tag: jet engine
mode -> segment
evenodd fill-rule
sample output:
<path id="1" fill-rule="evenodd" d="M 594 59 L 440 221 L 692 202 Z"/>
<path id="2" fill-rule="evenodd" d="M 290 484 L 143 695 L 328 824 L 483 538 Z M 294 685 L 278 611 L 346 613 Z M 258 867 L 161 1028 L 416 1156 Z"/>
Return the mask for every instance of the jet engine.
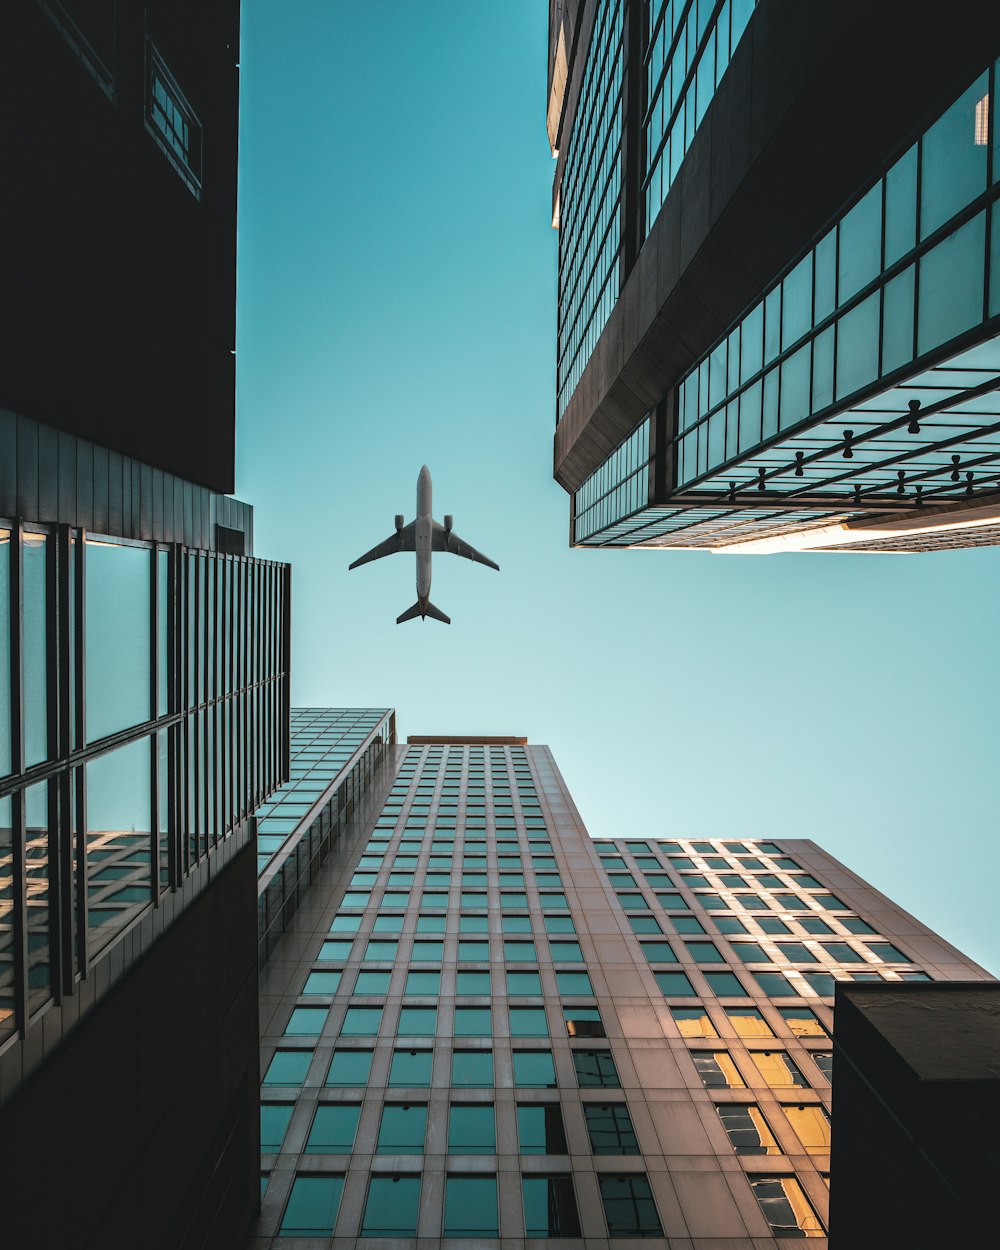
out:
<path id="1" fill-rule="evenodd" d="M 453 527 L 453 516 L 446 514 L 443 519 L 444 529 L 447 531 L 451 531 Z"/>
<path id="2" fill-rule="evenodd" d="M 401 531 L 404 526 L 404 516 L 401 514 L 396 514 L 394 520 L 396 530 Z"/>

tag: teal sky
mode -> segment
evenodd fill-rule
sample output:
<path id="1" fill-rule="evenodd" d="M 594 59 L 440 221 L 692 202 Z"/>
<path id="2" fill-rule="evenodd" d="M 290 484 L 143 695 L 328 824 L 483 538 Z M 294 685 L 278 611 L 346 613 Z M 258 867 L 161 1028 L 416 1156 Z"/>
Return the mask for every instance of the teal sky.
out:
<path id="1" fill-rule="evenodd" d="M 914 557 L 811 555 L 741 558 L 692 553 L 569 551 L 567 498 L 553 480 L 556 233 L 549 226 L 553 163 L 544 131 L 547 5 L 540 0 L 243 0 L 238 332 L 238 495 L 255 505 L 256 553 L 293 562 L 293 693 L 297 705 L 396 706 L 400 733 L 519 733 L 551 747 L 593 836 L 810 837 L 986 966 L 1000 972 L 1000 938 L 995 921 L 1000 852 L 997 821 L 1000 549 Z M 456 532 L 499 562 L 502 573 L 438 557 L 431 598 L 455 623 L 393 623 L 415 599 L 413 557 L 399 555 L 348 574 L 347 563 L 392 532 L 395 512 L 413 518 L 417 472 L 426 461 L 434 478 L 435 515 L 454 514 Z"/>

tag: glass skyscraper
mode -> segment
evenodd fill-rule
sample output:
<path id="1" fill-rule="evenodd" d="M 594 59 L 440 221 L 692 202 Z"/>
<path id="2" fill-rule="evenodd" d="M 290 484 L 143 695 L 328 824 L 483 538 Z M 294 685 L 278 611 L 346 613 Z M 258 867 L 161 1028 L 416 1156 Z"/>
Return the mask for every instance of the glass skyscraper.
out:
<path id="1" fill-rule="evenodd" d="M 1000 179 L 994 114 L 1000 22 L 963 3 L 946 23 L 901 22 L 886 10 L 867 22 L 860 40 L 851 8 L 823 1 L 805 7 L 769 0 L 554 0 L 550 7 L 549 135 L 555 155 L 554 224 L 560 229 L 555 476 L 571 496 L 572 545 L 691 547 L 746 554 L 785 550 L 920 551 L 1000 542 L 1000 263 L 995 230 Z M 977 39 L 968 39 L 961 14 L 975 10 Z"/>
<path id="2" fill-rule="evenodd" d="M 262 1211 L 255 1246 L 292 1246 L 307 1238 L 425 1240 L 425 1244 L 563 1238 L 600 1246 L 643 1237 L 705 1250 L 728 1239 L 764 1247 L 790 1235 L 824 1241 L 827 1228 L 833 999 L 835 982 L 991 981 L 987 974 L 810 841 L 684 840 L 657 830 L 645 838 L 591 840 L 548 749 L 519 739 L 417 739 L 389 748 L 383 768 L 261 972 L 261 1069 Z"/>

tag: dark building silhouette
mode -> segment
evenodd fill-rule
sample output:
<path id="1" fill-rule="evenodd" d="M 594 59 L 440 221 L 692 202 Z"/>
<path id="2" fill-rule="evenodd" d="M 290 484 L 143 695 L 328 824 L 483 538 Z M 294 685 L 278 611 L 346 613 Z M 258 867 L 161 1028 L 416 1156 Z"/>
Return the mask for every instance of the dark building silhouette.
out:
<path id="1" fill-rule="evenodd" d="M 921 1250 L 947 1245 L 988 1244 L 995 1240 L 995 1196 L 1000 1178 L 1000 1158 L 996 1146 L 996 1126 L 1000 1112 L 1000 985 L 984 983 L 953 982 L 931 984 L 838 986 L 836 999 L 830 1236 L 832 1250 L 857 1250 L 899 1244 Z"/>
<path id="2" fill-rule="evenodd" d="M 793 549 L 912 551 L 1000 542 L 1000 264 L 994 227 L 1000 188 L 993 65 L 1000 51 L 1000 10 L 971 0 L 957 0 L 944 21 L 898 1 L 874 5 L 849 0 L 550 0 L 548 133 L 556 160 L 552 220 L 559 230 L 557 389 L 554 475 L 572 497 L 570 542 L 575 545 L 725 548 L 745 553 Z"/>
<path id="3" fill-rule="evenodd" d="M 4 252 L 0 352 L 0 1203 L 3 1243 L 22 1250 L 86 1247 L 226 1247 L 239 1245 L 258 1205 L 256 870 L 254 811 L 289 775 L 289 566 L 254 558 L 251 508 L 223 493 L 233 487 L 235 233 L 239 6 L 234 0 L 11 0 L 0 7 Z"/>

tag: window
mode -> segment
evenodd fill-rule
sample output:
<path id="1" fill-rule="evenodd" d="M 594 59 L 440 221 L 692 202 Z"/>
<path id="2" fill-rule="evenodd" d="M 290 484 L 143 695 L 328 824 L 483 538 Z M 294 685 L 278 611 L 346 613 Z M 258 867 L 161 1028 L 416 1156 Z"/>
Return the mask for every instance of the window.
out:
<path id="1" fill-rule="evenodd" d="M 369 939 L 363 958 L 367 961 L 382 961 L 391 962 L 395 960 L 398 947 L 398 940 L 387 940 Z"/>
<path id="2" fill-rule="evenodd" d="M 421 1088 L 430 1086 L 433 1057 L 433 1051 L 429 1049 L 417 1050 L 398 1049 L 393 1052 L 388 1081 L 389 1087 L 398 1087 Z"/>
<path id="3" fill-rule="evenodd" d="M 718 1037 L 717 1031 L 703 1006 L 685 1008 L 681 1007 L 674 1007 L 670 1008 L 671 1015 L 682 1037 Z"/>
<path id="4" fill-rule="evenodd" d="M 551 1050 L 514 1050 L 512 1055 L 513 1063 L 514 1083 L 516 1087 L 556 1088 L 557 1083 Z"/>
<path id="5" fill-rule="evenodd" d="M 537 959 L 536 949 L 534 943 L 530 941 L 509 941 L 505 940 L 503 944 L 505 961 L 510 963 L 515 962 L 527 962 L 534 963 Z"/>
<path id="6" fill-rule="evenodd" d="M 516 934 L 531 933 L 531 922 L 530 917 L 517 915 L 503 915 L 501 918 L 501 926 L 503 934 Z"/>
<path id="7" fill-rule="evenodd" d="M 303 988 L 303 996 L 320 995 L 332 995 L 336 993 L 339 986 L 342 975 L 340 971 L 323 972 L 315 971 L 310 973 Z"/>
<path id="8" fill-rule="evenodd" d="M 719 997 L 749 997 L 748 991 L 744 987 L 737 976 L 730 972 L 721 972 L 717 973 L 705 973 L 705 978 L 714 994 Z"/>
<path id="9" fill-rule="evenodd" d="M 304 1034 L 313 1035 L 323 1032 L 323 1026 L 329 1013 L 326 1007 L 294 1007 L 285 1027 L 285 1036 L 292 1036 Z"/>
<path id="10" fill-rule="evenodd" d="M 809 1154 L 826 1154 L 830 1152 L 831 1140 L 830 1119 L 825 1109 L 816 1103 L 808 1105 L 785 1105 L 783 1109 L 795 1132 Z"/>
<path id="11" fill-rule="evenodd" d="M 452 1066 L 451 1083 L 453 1087 L 474 1088 L 491 1088 L 494 1084 L 493 1050 L 455 1050 L 452 1056 Z"/>
<path id="12" fill-rule="evenodd" d="M 644 956 L 652 963 L 674 963 L 678 962 L 676 955 L 668 942 L 664 941 L 648 941 L 640 943 Z"/>
<path id="13" fill-rule="evenodd" d="M 680 916 L 671 918 L 671 923 L 677 933 L 682 934 L 701 934 L 705 933 L 705 928 L 699 920 L 692 916 Z"/>
<path id="14" fill-rule="evenodd" d="M 885 942 L 868 942 L 868 948 L 872 954 L 887 963 L 911 963 L 912 960 L 892 944 Z"/>
<path id="15" fill-rule="evenodd" d="M 320 961 L 339 962 L 345 960 L 349 957 L 353 942 L 346 940 L 329 940 L 322 944 L 318 958 Z"/>
<path id="16" fill-rule="evenodd" d="M 294 1180 L 280 1228 L 281 1235 L 323 1237 L 332 1235 L 344 1182 L 343 1176 L 307 1175 L 297 1175 Z"/>
<path id="17" fill-rule="evenodd" d="M 654 976 L 661 991 L 665 997 L 687 997 L 695 995 L 695 990 L 686 974 L 679 972 L 656 972 Z"/>
<path id="18" fill-rule="evenodd" d="M 648 1180 L 642 1175 L 619 1176 L 601 1175 L 599 1181 L 602 1203 L 610 1237 L 662 1237 L 662 1230 Z"/>
<path id="19" fill-rule="evenodd" d="M 457 957 L 460 962 L 489 962 L 489 941 L 459 940 L 458 945 Z"/>
<path id="20" fill-rule="evenodd" d="M 459 970 L 456 974 L 456 994 L 462 996 L 470 996 L 474 995 L 489 996 L 490 992 L 490 973 L 486 971 L 465 971 Z"/>
<path id="21" fill-rule="evenodd" d="M 776 944 L 780 953 L 786 960 L 793 963 L 812 962 L 817 962 L 817 956 L 802 943 L 782 942 Z"/>
<path id="22" fill-rule="evenodd" d="M 571 1176 L 544 1176 L 530 1175 L 522 1178 L 526 1237 L 532 1238 L 569 1238 L 582 1236 Z"/>
<path id="23" fill-rule="evenodd" d="M 737 1155 L 775 1155 L 781 1152 L 758 1106 L 754 1105 L 728 1104 L 715 1104 L 723 1126 Z"/>
<path id="24" fill-rule="evenodd" d="M 416 929 L 417 934 L 426 933 L 441 933 L 445 932 L 446 924 L 446 916 L 430 915 L 424 915 L 422 914 L 417 916 Z"/>
<path id="25" fill-rule="evenodd" d="M 498 1237 L 499 1230 L 496 1176 L 481 1175 L 468 1176 L 448 1175 L 446 1179 L 443 1237 L 477 1238 Z"/>
<path id="26" fill-rule="evenodd" d="M 754 1051 L 752 1057 L 767 1085 L 773 1088 L 794 1087 L 808 1087 L 808 1083 L 798 1067 L 785 1051 Z"/>
<path id="27" fill-rule="evenodd" d="M 572 1037 L 605 1037 L 606 1033 L 599 1010 L 596 1006 L 579 1005 L 563 1006 L 563 1016 L 568 1035 Z"/>
<path id="28" fill-rule="evenodd" d="M 347 1009 L 341 1029 L 341 1036 L 373 1036 L 378 1034 L 382 1016 L 382 1007 L 351 1007 Z"/>
<path id="29" fill-rule="evenodd" d="M 567 1154 L 568 1150 L 560 1107 L 558 1103 L 533 1103 L 517 1105 L 517 1117 L 519 1149 L 522 1154 Z"/>
<path id="30" fill-rule="evenodd" d="M 737 1035 L 741 1037 L 774 1037 L 773 1032 L 760 1011 L 754 1008 L 727 1008 L 726 1013 Z"/>
<path id="31" fill-rule="evenodd" d="M 453 1036 L 492 1036 L 492 1016 L 490 1007 L 455 1007 Z"/>
<path id="32" fill-rule="evenodd" d="M 261 1154 L 275 1153 L 279 1151 L 294 1108 L 294 1104 L 261 1103 L 260 1110 Z"/>
<path id="33" fill-rule="evenodd" d="M 628 1155 L 640 1153 L 637 1140 L 626 1103 L 615 1103 L 605 1104 L 587 1103 L 583 1106 L 592 1152 L 596 1155 Z"/>
<path id="34" fill-rule="evenodd" d="M 745 1084 L 728 1052 L 692 1051 L 691 1057 L 695 1067 L 707 1088 L 744 1088 Z"/>
<path id="35" fill-rule="evenodd" d="M 592 995 L 594 991 L 588 973 L 583 971 L 556 971 L 557 990 L 562 994 L 570 995 L 574 994 L 585 995 Z"/>
<path id="36" fill-rule="evenodd" d="M 539 973 L 535 971 L 507 971 L 507 991 L 509 996 L 520 995 L 541 995 L 542 991 Z"/>
<path id="37" fill-rule="evenodd" d="M 548 1036 L 548 1029 L 544 1007 L 509 1007 L 510 1033 L 511 1037 L 528 1036 Z"/>
<path id="38" fill-rule="evenodd" d="M 403 1006 L 400 1011 L 397 1032 L 398 1036 L 434 1036 L 436 1031 L 437 1009 L 433 1007 L 415 1007 Z"/>
<path id="39" fill-rule="evenodd" d="M 390 1176 L 373 1175 L 370 1179 L 361 1230 L 361 1235 L 365 1237 L 416 1237 L 421 1181 L 419 1176 L 394 1175 Z"/>
<path id="40" fill-rule="evenodd" d="M 820 1071 L 828 1081 L 832 1080 L 833 1057 L 832 1052 L 826 1052 L 810 1051 L 810 1057 Z"/>
<path id="41" fill-rule="evenodd" d="M 689 957 L 699 964 L 716 963 L 724 962 L 723 955 L 714 943 L 706 941 L 707 942 L 690 942 L 686 943 Z"/>
<path id="42" fill-rule="evenodd" d="M 462 915 L 459 919 L 459 932 L 464 934 L 471 933 L 481 933 L 488 932 L 488 917 L 476 914 L 471 915 Z"/>
<path id="43" fill-rule="evenodd" d="M 550 950 L 553 962 L 584 962 L 584 957 L 580 944 L 575 941 L 555 941 L 550 943 Z"/>
<path id="44" fill-rule="evenodd" d="M 353 992 L 356 995 L 376 995 L 383 996 L 388 993 L 391 974 L 387 972 L 368 972 L 362 971 L 358 973 Z"/>
<path id="45" fill-rule="evenodd" d="M 333 1053 L 326 1081 L 326 1086 L 353 1087 L 367 1086 L 373 1054 L 373 1050 L 339 1049 Z"/>
<path id="46" fill-rule="evenodd" d="M 824 1230 L 797 1180 L 793 1177 L 756 1177 L 750 1176 L 749 1180 L 761 1210 L 775 1237 L 825 1237 Z"/>
<path id="47" fill-rule="evenodd" d="M 840 921 L 852 934 L 863 935 L 876 933 L 876 930 L 867 922 L 858 917 L 845 917 Z M 827 933 L 833 931 L 827 926 L 825 930 Z"/>
<path id="48" fill-rule="evenodd" d="M 649 934 L 661 934 L 662 930 L 656 919 L 652 916 L 642 916 L 630 915 L 626 917 L 633 932 L 638 935 Z"/>
<path id="49" fill-rule="evenodd" d="M 437 995 L 440 990 L 440 981 L 441 975 L 439 971 L 414 971 L 407 974 L 404 993 L 408 996 L 419 995 Z"/>
<path id="50" fill-rule="evenodd" d="M 300 1086 L 304 1080 L 313 1056 L 313 1050 L 276 1050 L 264 1078 L 263 1084 L 271 1085 Z"/>
<path id="51" fill-rule="evenodd" d="M 396 1104 L 386 1103 L 383 1108 L 376 1146 L 376 1153 L 422 1154 L 426 1127 L 427 1108 L 426 1104 Z"/>
<path id="52" fill-rule="evenodd" d="M 602 1087 L 607 1088 L 620 1088 L 621 1084 L 611 1050 L 572 1050 L 572 1054 L 578 1085 L 582 1088 Z"/>
<path id="53" fill-rule="evenodd" d="M 789 980 L 781 973 L 753 973 L 754 979 L 768 997 L 799 997 L 798 993 Z"/>
<path id="54" fill-rule="evenodd" d="M 806 1007 L 783 1007 L 778 1010 L 794 1036 L 801 1037 L 815 1036 L 827 1038 L 826 1030 L 812 1011 Z"/>
<path id="55" fill-rule="evenodd" d="M 360 1111 L 360 1104 L 338 1104 L 321 1104 L 317 1106 L 305 1149 L 305 1153 L 344 1154 L 350 1153 L 353 1147 Z"/>
<path id="56" fill-rule="evenodd" d="M 452 1103 L 449 1110 L 448 1151 L 453 1153 L 472 1154 L 492 1154 L 496 1152 L 495 1112 L 493 1104 L 481 1103 Z"/>

